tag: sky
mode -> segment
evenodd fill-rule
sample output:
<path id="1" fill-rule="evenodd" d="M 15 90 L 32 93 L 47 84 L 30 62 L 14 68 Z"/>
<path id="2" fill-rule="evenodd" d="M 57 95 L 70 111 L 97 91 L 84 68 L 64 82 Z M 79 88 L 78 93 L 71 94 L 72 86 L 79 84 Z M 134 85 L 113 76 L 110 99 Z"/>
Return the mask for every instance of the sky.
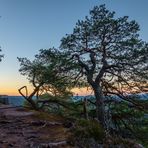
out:
<path id="1" fill-rule="evenodd" d="M 141 38 L 145 41 L 148 41 L 148 1 L 146 0 L 0 0 L 0 45 L 2 50 L 2 54 L 4 54 L 4 58 L 0 64 L 0 95 L 4 94 L 9 95 L 18 95 L 18 89 L 26 84 L 30 89 L 31 87 L 26 78 L 26 77 L 20 75 L 19 71 L 19 64 L 16 57 L 26 57 L 30 59 L 34 59 L 34 55 L 38 53 L 39 49 L 47 49 L 51 47 L 59 47 L 61 38 L 65 36 L 65 34 L 71 33 L 78 19 L 82 20 L 86 15 L 89 15 L 89 11 L 96 5 L 106 4 L 106 7 L 110 10 L 116 12 L 117 17 L 125 16 L 129 16 L 129 20 L 136 20 L 139 24 L 141 29 L 139 33 Z M 80 90 L 76 89 L 75 91 L 80 95 L 84 95 L 88 93 L 86 89 Z"/>

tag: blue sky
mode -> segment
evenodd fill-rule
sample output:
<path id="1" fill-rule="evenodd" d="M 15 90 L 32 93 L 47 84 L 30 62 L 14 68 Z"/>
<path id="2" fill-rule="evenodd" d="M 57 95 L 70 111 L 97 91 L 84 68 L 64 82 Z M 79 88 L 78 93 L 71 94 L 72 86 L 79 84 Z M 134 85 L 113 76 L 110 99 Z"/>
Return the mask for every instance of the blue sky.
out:
<path id="1" fill-rule="evenodd" d="M 121 16 L 128 15 L 132 19 L 136 20 L 140 25 L 141 30 L 140 33 L 141 38 L 146 41 L 148 40 L 148 7 L 148 0 L 0 0 L 0 45 L 5 55 L 5 57 L 0 64 L 0 94 L 17 94 L 17 89 L 23 85 L 28 84 L 26 78 L 20 75 L 18 71 L 19 67 L 19 64 L 16 57 L 27 57 L 32 60 L 34 56 L 38 51 L 39 49 L 53 47 L 53 46 L 58 47 L 60 43 L 60 39 L 66 34 L 72 32 L 74 26 L 78 19 L 82 19 L 89 14 L 89 10 L 93 8 L 94 5 L 106 4 L 106 7 L 111 10 L 115 11 L 117 16 Z"/>

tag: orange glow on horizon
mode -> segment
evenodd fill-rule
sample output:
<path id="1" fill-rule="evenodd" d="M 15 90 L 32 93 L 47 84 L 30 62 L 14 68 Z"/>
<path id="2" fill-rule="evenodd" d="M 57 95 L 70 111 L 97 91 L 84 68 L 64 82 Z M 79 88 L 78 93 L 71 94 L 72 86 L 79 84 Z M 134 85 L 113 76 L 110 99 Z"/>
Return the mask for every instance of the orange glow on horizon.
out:
<path id="1" fill-rule="evenodd" d="M 14 81 L 16 82 L 12 81 L 11 83 L 5 82 L 7 83 L 1 83 L 0 88 L 0 95 L 16 96 L 20 96 L 20 95 L 18 91 L 18 89 L 22 87 L 23 85 L 24 87 L 24 84 L 27 86 L 29 93 L 31 92 L 33 88 L 31 86 L 28 82 L 24 81 Z"/>
<path id="2" fill-rule="evenodd" d="M 4 95 L 13 96 L 20 96 L 19 92 L 18 91 L 19 87 L 15 88 L 7 89 L 1 89 L 0 87 L 0 95 Z M 32 90 L 31 86 L 29 89 L 29 92 L 33 91 Z"/>
<path id="3" fill-rule="evenodd" d="M 14 86 L 13 87 L 9 86 L 10 87 L 0 86 L 0 95 L 4 95 L 15 96 L 19 95 L 18 88 Z"/>
<path id="4" fill-rule="evenodd" d="M 21 87 L 16 87 L 10 88 L 12 87 L 7 88 L 7 89 L 0 87 L 0 95 L 16 96 L 20 96 L 19 91 L 18 93 L 18 89 Z M 76 95 L 83 96 L 88 95 L 92 95 L 93 94 L 92 90 L 91 90 L 87 88 L 75 88 L 73 89 L 72 90 L 73 94 Z M 31 92 L 33 88 L 30 86 L 28 88 L 29 92 Z"/>
<path id="5" fill-rule="evenodd" d="M 16 96 L 20 96 L 20 95 L 18 91 L 19 88 L 23 86 L 23 85 L 19 87 L 15 87 L 11 88 L 13 87 L 7 87 L 5 90 L 5 88 L 0 86 L 0 95 Z M 73 95 L 83 96 L 92 95 L 94 94 L 92 90 L 89 88 L 89 89 L 85 87 L 83 88 L 74 88 L 70 91 L 72 91 Z M 27 86 L 29 95 L 32 91 L 33 89 L 34 88 L 29 85 Z M 126 92 L 127 93 L 128 93 L 127 89 Z M 25 92 L 24 93 L 25 95 Z"/>
<path id="6" fill-rule="evenodd" d="M 75 94 L 73 95 L 85 96 L 89 95 L 93 95 L 93 91 L 89 88 L 83 87 L 85 88 L 76 88 L 72 89 L 72 92 Z"/>

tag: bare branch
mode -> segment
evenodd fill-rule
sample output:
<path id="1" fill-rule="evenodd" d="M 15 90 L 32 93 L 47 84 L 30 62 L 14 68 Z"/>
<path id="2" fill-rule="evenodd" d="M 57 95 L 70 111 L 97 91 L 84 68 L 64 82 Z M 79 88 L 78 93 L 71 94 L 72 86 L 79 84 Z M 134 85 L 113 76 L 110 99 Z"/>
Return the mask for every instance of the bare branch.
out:
<path id="1" fill-rule="evenodd" d="M 19 89 L 18 90 L 21 95 L 25 98 L 28 98 L 28 91 L 27 86 L 24 86 Z M 22 91 L 24 88 L 26 93 L 25 96 Z"/>

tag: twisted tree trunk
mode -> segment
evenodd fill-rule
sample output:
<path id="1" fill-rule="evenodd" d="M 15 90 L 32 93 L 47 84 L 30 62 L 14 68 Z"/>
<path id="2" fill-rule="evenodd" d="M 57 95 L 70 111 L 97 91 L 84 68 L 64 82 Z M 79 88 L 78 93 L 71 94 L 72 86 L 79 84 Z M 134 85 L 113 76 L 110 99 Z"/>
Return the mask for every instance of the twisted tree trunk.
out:
<path id="1" fill-rule="evenodd" d="M 103 96 L 101 87 L 98 85 L 94 85 L 93 87 L 94 93 L 96 100 L 96 115 L 98 120 L 99 120 L 101 125 L 105 128 L 106 128 L 105 119 L 105 112 L 104 97 Z"/>
<path id="2" fill-rule="evenodd" d="M 39 110 L 38 104 L 37 104 L 35 100 L 33 100 L 33 95 L 34 97 L 36 93 L 37 95 L 37 91 L 38 92 L 40 88 L 43 84 L 42 83 L 36 87 L 35 88 L 31 94 L 29 95 L 28 96 L 28 91 L 27 86 L 24 86 L 22 87 L 18 90 L 21 95 L 28 101 L 34 110 Z M 22 91 L 24 88 L 26 92 L 26 93 L 25 95 Z"/>

